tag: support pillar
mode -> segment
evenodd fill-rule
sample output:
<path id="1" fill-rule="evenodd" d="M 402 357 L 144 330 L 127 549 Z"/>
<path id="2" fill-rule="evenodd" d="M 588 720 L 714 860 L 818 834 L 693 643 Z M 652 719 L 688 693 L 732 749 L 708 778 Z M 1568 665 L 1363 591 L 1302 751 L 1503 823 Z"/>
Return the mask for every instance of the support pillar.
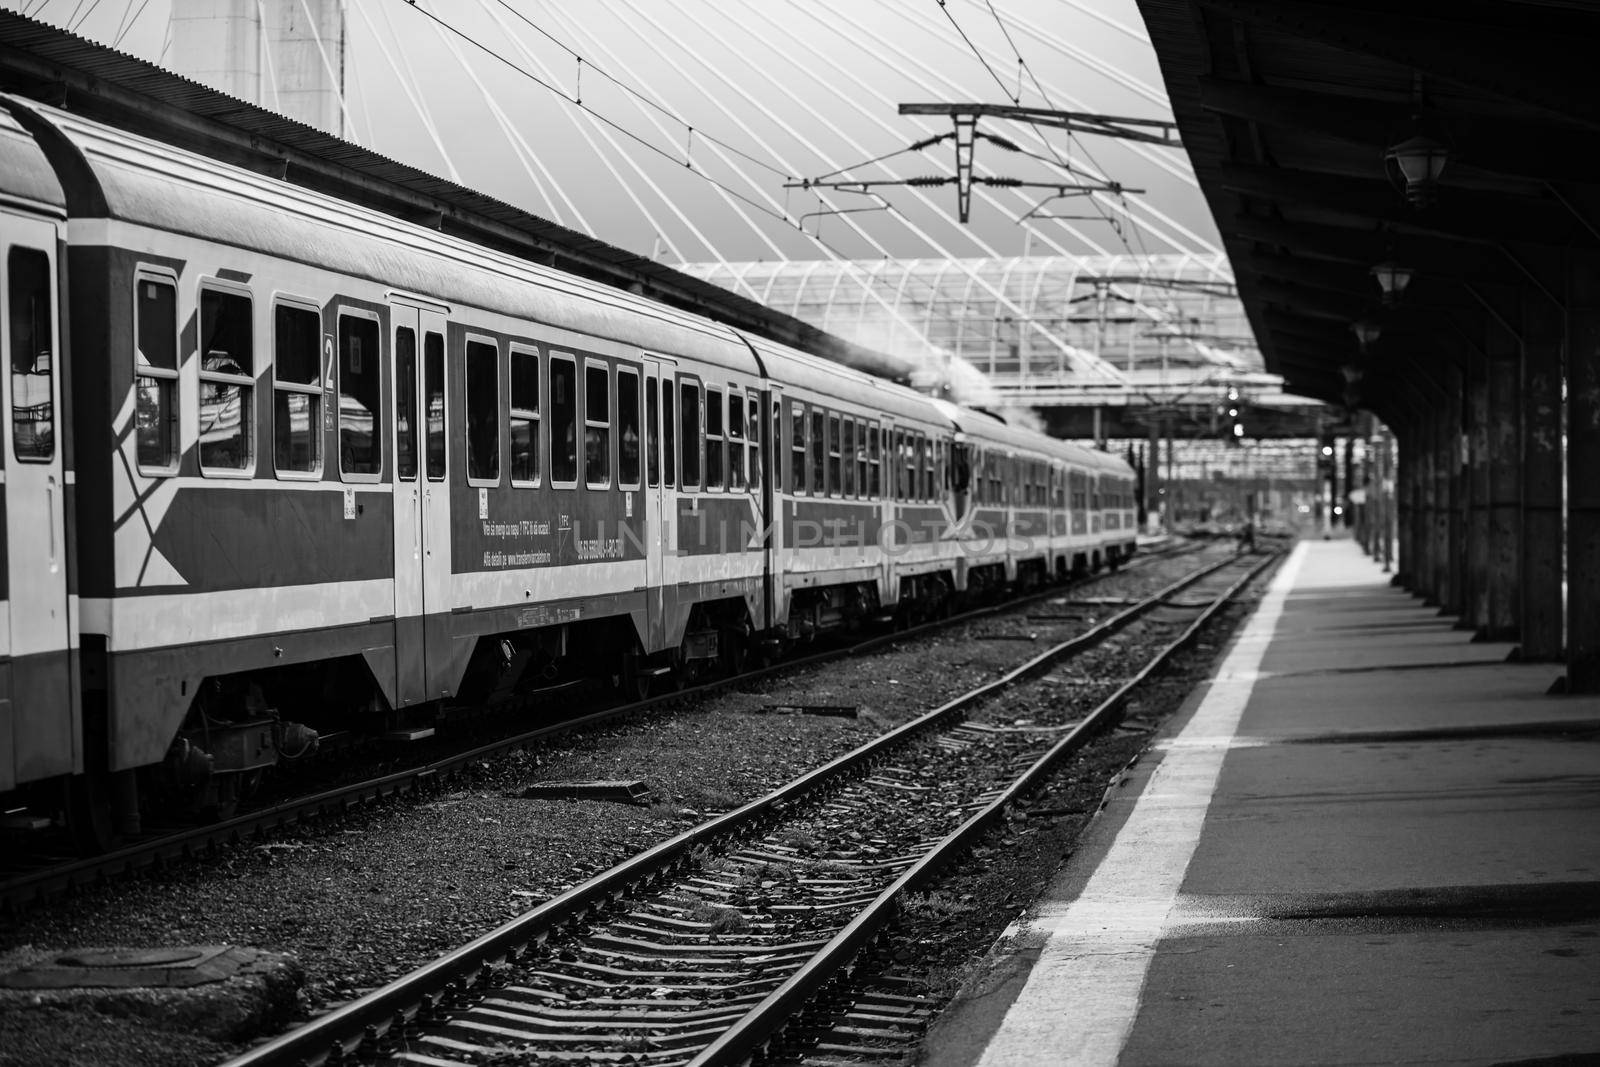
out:
<path id="1" fill-rule="evenodd" d="M 1464 518 L 1464 565 L 1461 603 L 1463 613 L 1457 627 L 1477 632 L 1487 628 L 1490 555 L 1488 427 L 1489 421 L 1489 390 L 1487 358 L 1477 353 L 1468 356 L 1464 401 L 1466 460 L 1461 483 Z M 1490 322 L 1491 331 L 1499 328 Z"/>
<path id="2" fill-rule="evenodd" d="M 1380 502 L 1380 525 L 1379 534 L 1380 560 L 1384 574 L 1396 570 L 1396 509 L 1397 501 L 1395 467 L 1397 441 L 1393 433 L 1386 429 L 1380 432 L 1377 444 L 1378 450 L 1378 473 L 1374 483 Z"/>
<path id="3" fill-rule="evenodd" d="M 1567 685 L 1569 693 L 1600 693 L 1600 482 L 1594 475 L 1600 468 L 1600 256 L 1574 256 L 1568 273 L 1567 328 Z"/>
<path id="4" fill-rule="evenodd" d="M 1523 427 L 1523 410 L 1520 389 L 1521 341 L 1501 327 L 1493 331 L 1488 341 L 1487 502 L 1489 553 L 1484 619 L 1480 620 L 1480 636 L 1487 641 L 1517 641 L 1522 550 L 1520 505 Z"/>
<path id="5" fill-rule="evenodd" d="M 1413 490 L 1416 465 L 1416 433 L 1414 420 L 1395 428 L 1394 470 L 1395 474 L 1395 524 L 1398 555 L 1398 567 L 1391 581 L 1401 587 L 1416 592 L 1417 550 L 1413 534 L 1417 505 Z"/>
<path id="6" fill-rule="evenodd" d="M 1523 339 L 1519 384 L 1525 416 L 1521 426 L 1520 561 L 1518 619 L 1522 660 L 1555 662 L 1564 658 L 1564 614 L 1562 594 L 1564 551 L 1562 514 L 1563 472 L 1562 439 L 1563 408 L 1562 393 L 1565 318 L 1563 310 L 1553 303 L 1529 294 L 1522 308 Z"/>
<path id="7" fill-rule="evenodd" d="M 1452 366 L 1447 372 L 1447 405 L 1440 443 L 1442 517 L 1440 523 L 1442 578 L 1438 596 L 1441 614 L 1459 616 L 1463 609 L 1463 590 L 1466 569 L 1464 495 L 1464 446 L 1462 442 L 1464 376 Z"/>

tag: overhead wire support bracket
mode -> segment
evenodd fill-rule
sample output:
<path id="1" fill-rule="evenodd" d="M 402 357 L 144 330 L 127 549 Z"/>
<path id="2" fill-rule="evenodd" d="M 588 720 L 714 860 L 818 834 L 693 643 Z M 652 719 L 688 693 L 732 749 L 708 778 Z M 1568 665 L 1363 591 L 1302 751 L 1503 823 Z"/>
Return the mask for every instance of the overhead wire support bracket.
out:
<path id="1" fill-rule="evenodd" d="M 995 117 L 1066 130 L 1070 133 L 1093 134 L 1170 147 L 1182 147 L 1175 121 L 1116 116 L 1014 105 L 926 103 L 899 104 L 898 113 L 902 115 L 944 115 L 956 122 L 958 131 L 962 122 L 972 123 L 982 117 Z"/>

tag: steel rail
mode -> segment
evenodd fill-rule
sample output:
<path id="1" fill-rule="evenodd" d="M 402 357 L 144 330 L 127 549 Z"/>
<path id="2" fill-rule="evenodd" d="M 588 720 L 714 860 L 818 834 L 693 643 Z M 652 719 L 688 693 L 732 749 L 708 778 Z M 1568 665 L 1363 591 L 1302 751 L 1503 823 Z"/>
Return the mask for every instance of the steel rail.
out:
<path id="1" fill-rule="evenodd" d="M 1229 586 L 1177 637 L 1024 771 L 993 801 L 972 816 L 902 874 L 810 960 L 690 1062 L 688 1067 L 720 1067 L 745 1063 L 783 1036 L 783 1030 L 892 923 L 905 896 L 929 883 L 974 846 L 1020 797 L 1033 789 L 1065 757 L 1084 747 L 1090 739 L 1113 722 L 1132 693 L 1165 665 L 1197 635 L 1201 628 L 1249 582 L 1282 555 L 1272 554 Z"/>
<path id="2" fill-rule="evenodd" d="M 635 716 L 678 701 L 708 696 L 728 687 L 868 652 L 932 632 L 1000 614 L 1060 593 L 1061 586 L 1052 586 L 994 605 L 987 605 L 896 631 L 875 635 L 850 645 L 780 662 L 641 700 L 606 708 L 522 732 L 418 766 L 251 811 L 220 822 L 148 838 L 107 853 L 33 871 L 0 882 L 0 914 L 32 901 L 199 855 L 287 826 L 332 813 L 341 813 L 448 778 L 473 762 Z M 1174 548 L 1137 556 L 1124 565 L 1127 570 L 1144 566 L 1180 549 L 1184 542 L 1172 542 Z"/>
<path id="3" fill-rule="evenodd" d="M 957 697 L 758 798 L 658 844 L 380 988 L 231 1059 L 222 1067 L 276 1067 L 287 1064 L 319 1064 L 345 1055 L 432 1010 L 453 994 L 461 995 L 488 979 L 496 966 L 515 963 L 564 928 L 579 925 L 609 903 L 626 898 L 634 885 L 655 883 L 695 859 L 697 850 L 717 841 L 762 831 L 799 799 L 872 764 L 917 735 L 946 724 L 972 706 L 1049 667 L 1054 661 L 1100 642 L 1182 590 L 1238 559 L 1232 554 L 1179 579 L 1076 636 L 1053 646 L 998 678 Z"/>

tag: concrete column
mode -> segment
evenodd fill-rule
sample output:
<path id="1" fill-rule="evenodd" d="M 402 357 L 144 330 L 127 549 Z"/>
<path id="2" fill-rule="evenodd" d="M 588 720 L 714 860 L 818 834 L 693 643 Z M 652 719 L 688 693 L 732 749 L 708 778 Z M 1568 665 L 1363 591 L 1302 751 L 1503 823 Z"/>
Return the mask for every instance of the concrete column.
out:
<path id="1" fill-rule="evenodd" d="M 1388 574 L 1396 569 L 1396 507 L 1397 503 L 1395 465 L 1397 441 L 1393 433 L 1386 429 L 1380 433 L 1378 441 L 1379 467 L 1375 485 L 1381 504 L 1381 526 L 1379 534 L 1380 556 L 1383 571 Z"/>
<path id="2" fill-rule="evenodd" d="M 1520 515 L 1521 455 L 1523 412 L 1520 393 L 1521 341 L 1505 328 L 1492 330 L 1488 343 L 1487 510 L 1489 530 L 1489 552 L 1485 616 L 1480 622 L 1480 636 L 1487 640 L 1517 640 L 1522 548 Z"/>
<path id="3" fill-rule="evenodd" d="M 1483 355 L 1475 353 L 1468 357 L 1464 399 L 1465 435 L 1467 440 L 1466 463 L 1461 485 L 1464 516 L 1464 564 L 1460 627 L 1477 631 L 1487 626 L 1490 555 L 1488 423 L 1489 419 L 1489 390 L 1487 360 Z M 1499 329 L 1491 323 L 1490 330 Z"/>
<path id="4" fill-rule="evenodd" d="M 1564 551 L 1562 511 L 1563 477 L 1562 432 L 1563 415 L 1562 392 L 1565 320 L 1563 308 L 1530 293 L 1521 310 L 1523 336 L 1520 387 L 1524 417 L 1521 428 L 1520 559 L 1518 622 L 1522 660 L 1554 662 L 1564 657 L 1564 612 L 1562 594 Z"/>
<path id="5" fill-rule="evenodd" d="M 1457 368 L 1446 368 L 1446 412 L 1439 445 L 1441 466 L 1441 507 L 1443 514 L 1439 524 L 1443 569 L 1438 597 L 1441 615 L 1460 615 L 1463 607 L 1463 588 L 1466 567 L 1464 497 L 1463 489 L 1465 448 L 1462 439 L 1464 396 L 1463 376 Z"/>
<path id="6" fill-rule="evenodd" d="M 1438 533 L 1441 516 L 1441 487 L 1438 472 L 1442 465 L 1439 449 L 1440 426 L 1444 422 L 1443 409 L 1436 407 L 1426 412 L 1421 420 L 1418 441 L 1417 493 L 1419 504 L 1415 535 L 1418 553 L 1418 570 L 1414 591 L 1424 599 L 1426 605 L 1438 607 L 1442 568 L 1439 562 L 1443 545 Z"/>
<path id="7" fill-rule="evenodd" d="M 1600 256 L 1574 256 L 1568 273 L 1567 328 L 1567 677 L 1569 693 L 1600 693 L 1600 481 L 1595 475 L 1600 469 Z"/>
<path id="8" fill-rule="evenodd" d="M 1415 576 L 1417 572 L 1416 547 L 1413 534 L 1416 505 L 1413 492 L 1414 474 L 1416 463 L 1416 434 L 1413 422 L 1409 420 L 1395 426 L 1394 470 L 1395 474 L 1395 527 L 1398 555 L 1398 565 L 1392 582 L 1401 587 L 1415 591 Z"/>
<path id="9" fill-rule="evenodd" d="M 343 91 L 345 30 L 342 3 L 333 0 L 172 0 L 170 23 L 173 44 L 169 56 L 172 70 L 236 97 L 341 137 L 345 135 L 341 97 Z"/>
<path id="10" fill-rule="evenodd" d="M 261 86 L 260 59 L 260 24 L 255 0 L 172 0 L 169 24 L 173 40 L 168 59 L 172 70 L 242 100 L 256 103 Z"/>

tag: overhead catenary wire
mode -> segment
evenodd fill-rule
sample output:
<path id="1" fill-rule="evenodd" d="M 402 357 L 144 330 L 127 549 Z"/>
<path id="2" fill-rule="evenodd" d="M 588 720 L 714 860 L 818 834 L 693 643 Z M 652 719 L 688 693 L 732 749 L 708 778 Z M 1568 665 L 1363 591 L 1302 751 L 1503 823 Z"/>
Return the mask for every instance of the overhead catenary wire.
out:
<path id="1" fill-rule="evenodd" d="M 609 127 L 622 136 L 635 142 L 648 151 L 678 163 L 683 164 L 673 153 L 654 144 L 604 115 L 594 108 L 579 101 L 556 85 L 548 76 L 540 77 L 513 62 L 489 46 L 463 31 L 414 0 L 398 0 L 409 9 L 416 11 L 451 33 L 575 107 L 584 111 L 595 121 Z M 759 210 L 768 210 L 738 191 L 724 186 L 730 195 L 738 197 Z M 698 168 L 688 167 L 687 169 L 709 183 L 719 184 L 716 179 Z"/>
<path id="2" fill-rule="evenodd" d="M 1170 237 L 1162 238 L 1178 251 L 1187 251 L 1196 246 L 1207 252 L 1220 254 L 1221 249 L 1156 207 L 1147 200 L 1134 201 L 1139 210 L 1154 218 L 1191 243 L 1187 244 Z M 883 44 L 923 71 L 926 78 L 942 82 L 953 91 L 960 91 L 960 86 L 945 74 L 910 54 L 904 47 L 893 41 L 884 41 L 880 38 Z M 1178 164 L 1163 156 L 1155 155 L 1157 149 L 1131 142 L 1126 146 L 1129 151 L 1158 163 L 1176 168 Z M 1107 175 L 1098 169 L 1081 168 L 1085 174 L 1104 181 Z M 1066 101 L 1075 108 L 1086 109 L 1082 101 L 1067 95 Z M 1035 138 L 1047 143 L 1043 136 L 1034 131 Z M 1064 95 L 1058 87 L 1052 87 L 1057 96 Z M 929 32 L 926 26 L 914 24 L 925 33 Z M 821 0 L 825 6 L 829 0 Z"/>
<path id="3" fill-rule="evenodd" d="M 366 24 L 379 51 L 389 68 L 394 74 L 406 99 L 416 111 L 422 124 L 439 155 L 451 180 L 461 185 L 461 176 L 443 141 L 438 128 L 425 101 L 414 89 L 417 79 L 404 48 L 398 48 L 399 57 L 398 61 L 379 31 L 376 23 L 368 13 L 362 0 L 351 0 L 350 5 Z M 385 7 L 383 13 L 392 33 L 392 26 Z"/>
<path id="4" fill-rule="evenodd" d="M 933 237 L 901 213 L 895 212 L 892 217 L 920 240 L 954 263 L 975 283 L 985 290 L 998 302 L 1020 317 L 1024 317 L 1022 310 L 1005 294 L 958 256 L 954 255 Z M 1047 330 L 1040 329 L 1048 343 L 1057 348 L 1066 356 L 1098 374 L 1120 380 L 1121 373 L 1090 354 L 1076 348 Z M 792 87 L 772 78 L 774 90 L 790 99 L 823 125 L 825 121 L 807 101 L 798 98 Z M 800 132 L 779 121 L 792 136 L 800 137 L 803 146 L 826 160 L 827 155 Z M 733 52 L 725 38 L 714 27 L 706 27 L 706 31 L 725 51 Z M 966 237 L 992 257 L 998 254 L 984 242 L 969 233 Z M 726 17 L 750 32 L 736 11 L 730 10 Z M 841 133 L 841 137 L 857 151 L 865 151 L 855 140 Z M 704 60 L 690 47 L 689 54 L 704 65 Z M 719 78 L 731 84 L 731 79 L 713 67 Z M 677 0 L 666 0 L 669 5 L 680 11 Z M 912 190 L 915 196 L 926 197 L 920 190 Z M 652 19 L 650 15 L 640 11 L 641 18 Z M 671 32 L 657 23 L 657 27 L 667 34 Z M 681 47 L 686 47 L 674 36 L 674 43 Z M 882 250 L 882 245 L 873 240 L 874 246 Z"/>
<path id="5" fill-rule="evenodd" d="M 561 189 L 559 184 L 545 167 L 539 154 L 533 151 L 473 68 L 462 56 L 457 41 L 436 24 L 435 29 L 445 46 L 476 88 L 506 138 L 519 162 L 548 210 L 560 220 L 560 212 L 539 176 L 542 172 L 559 195 L 566 202 L 581 226 L 590 229 L 587 222 Z"/>
<path id="6" fill-rule="evenodd" d="M 786 178 L 791 177 L 780 168 L 756 157 L 722 139 L 706 133 L 703 127 L 699 129 L 655 99 L 635 89 L 626 82 L 598 66 L 575 49 L 548 32 L 505 0 L 493 0 L 557 47 L 572 56 L 581 67 L 586 63 L 592 71 L 610 81 L 641 104 L 653 109 L 692 132 L 698 132 L 701 139 L 713 142 L 727 151 L 739 156 L 754 165 L 762 167 Z"/>
<path id="7" fill-rule="evenodd" d="M 747 212 L 741 203 L 723 194 L 724 201 L 767 248 L 772 255 L 778 258 L 784 258 L 782 250 L 767 232 Z M 748 180 L 748 176 L 738 164 L 729 158 L 719 142 L 711 141 L 709 150 L 718 155 L 724 163 Z M 591 35 L 588 46 L 614 63 L 618 60 L 614 53 L 598 38 Z M 558 13 L 552 12 L 553 16 L 576 40 L 584 34 L 581 28 L 575 21 L 565 19 Z M 636 95 L 636 102 L 640 105 L 640 112 L 661 130 L 660 122 Z M 641 79 L 644 92 L 655 95 L 655 91 L 648 81 Z M 753 289 L 746 286 L 750 296 L 759 300 Z M 746 158 L 741 155 L 733 158 L 738 159 Z"/>
<path id="8" fill-rule="evenodd" d="M 605 127 L 601 126 L 596 130 L 666 207 L 712 255 L 721 258 L 715 246 L 661 187 L 631 156 L 620 148 Z M 681 261 L 685 258 L 667 234 L 667 229 L 644 204 L 607 156 L 599 150 L 581 126 L 579 131 L 586 139 L 639 209 L 645 216 L 651 226 L 667 245 L 672 254 Z M 548 68 L 504 23 L 492 6 L 485 2 L 485 9 L 528 61 L 548 74 Z"/>

